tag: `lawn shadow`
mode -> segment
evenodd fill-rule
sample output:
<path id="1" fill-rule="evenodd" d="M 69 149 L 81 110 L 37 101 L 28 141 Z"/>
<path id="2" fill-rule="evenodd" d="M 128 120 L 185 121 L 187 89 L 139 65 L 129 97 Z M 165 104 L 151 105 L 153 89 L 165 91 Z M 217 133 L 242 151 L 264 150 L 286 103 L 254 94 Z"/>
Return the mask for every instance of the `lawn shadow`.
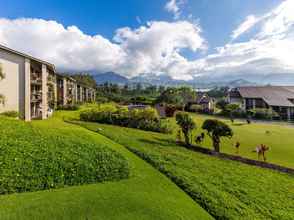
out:
<path id="1" fill-rule="evenodd" d="M 236 123 L 232 124 L 232 126 L 242 126 L 247 124 L 245 123 Z"/>

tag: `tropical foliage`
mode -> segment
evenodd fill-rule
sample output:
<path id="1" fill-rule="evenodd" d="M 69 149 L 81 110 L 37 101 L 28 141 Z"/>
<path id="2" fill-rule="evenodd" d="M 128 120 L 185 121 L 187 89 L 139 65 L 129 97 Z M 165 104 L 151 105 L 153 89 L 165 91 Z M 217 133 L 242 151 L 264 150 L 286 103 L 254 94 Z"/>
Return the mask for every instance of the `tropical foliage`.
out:
<path id="1" fill-rule="evenodd" d="M 102 104 L 95 107 L 85 110 L 80 113 L 80 119 L 83 121 L 88 121 L 109 124 L 119 125 L 119 126 L 135 128 L 150 131 L 168 133 L 170 130 L 166 121 L 160 119 L 157 112 L 154 108 L 148 107 L 141 109 L 130 109 L 125 106 L 121 106 L 113 104 Z"/>
<path id="2" fill-rule="evenodd" d="M 176 119 L 177 123 L 181 128 L 185 138 L 185 144 L 189 146 L 190 144 L 190 136 L 191 132 L 196 126 L 195 122 L 194 122 L 192 117 L 187 113 L 183 112 L 178 112 L 176 115 Z"/>
<path id="3" fill-rule="evenodd" d="M 218 152 L 220 151 L 220 147 L 221 137 L 227 137 L 231 138 L 233 136 L 233 132 L 231 128 L 228 125 L 221 121 L 214 119 L 208 119 L 203 123 L 202 128 L 202 129 L 206 130 L 208 134 L 211 138 L 213 142 L 213 146 L 216 152 Z"/>

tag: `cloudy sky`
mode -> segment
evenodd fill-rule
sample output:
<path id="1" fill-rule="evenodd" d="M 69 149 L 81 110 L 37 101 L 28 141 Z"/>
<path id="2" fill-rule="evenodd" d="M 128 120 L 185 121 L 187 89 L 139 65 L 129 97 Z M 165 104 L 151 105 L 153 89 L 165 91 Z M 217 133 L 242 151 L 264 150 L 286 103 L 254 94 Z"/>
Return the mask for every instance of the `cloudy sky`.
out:
<path id="1" fill-rule="evenodd" d="M 13 48 L 54 63 L 59 70 L 104 72 L 113 71 L 129 77 L 150 73 L 157 74 L 167 74 L 175 79 L 189 80 L 201 76 L 208 76 L 218 78 L 230 75 L 259 75 L 289 73 L 294 75 L 294 0 L 288 0 L 177 0 L 147 0 L 130 0 L 84 1 L 80 0 L 72 1 L 66 0 L 61 2 L 57 0 L 45 1 L 29 0 L 25 1 L 9 0 L 1 0 L 0 19 L 0 44 Z"/>

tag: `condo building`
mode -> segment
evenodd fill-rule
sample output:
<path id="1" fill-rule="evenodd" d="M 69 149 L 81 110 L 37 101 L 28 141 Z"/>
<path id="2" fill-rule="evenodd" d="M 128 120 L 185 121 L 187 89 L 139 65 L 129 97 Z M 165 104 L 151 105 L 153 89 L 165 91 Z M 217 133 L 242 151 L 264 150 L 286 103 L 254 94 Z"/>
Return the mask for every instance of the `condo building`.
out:
<path id="1" fill-rule="evenodd" d="M 54 65 L 45 61 L 11 49 L 4 46 L 0 45 L 0 68 L 4 79 L 0 78 L 0 95 L 4 98 L 4 102 L 0 104 L 0 112 L 11 111 L 17 111 L 20 118 L 29 121 L 33 119 L 46 119 L 51 115 L 58 105 L 68 105 L 95 101 L 95 89 L 78 84 L 73 78 L 57 74 Z"/>

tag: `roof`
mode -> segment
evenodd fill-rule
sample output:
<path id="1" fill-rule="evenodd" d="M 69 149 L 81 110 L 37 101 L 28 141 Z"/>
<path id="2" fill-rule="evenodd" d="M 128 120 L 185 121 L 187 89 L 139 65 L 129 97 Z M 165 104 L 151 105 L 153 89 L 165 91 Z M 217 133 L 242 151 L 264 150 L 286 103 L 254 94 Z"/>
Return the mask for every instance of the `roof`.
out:
<path id="1" fill-rule="evenodd" d="M 267 86 L 255 87 L 251 86 L 253 87 L 242 87 L 238 88 L 238 90 L 240 94 L 243 98 L 260 98 L 264 100 L 269 106 L 277 106 L 290 107 L 294 107 L 294 103 L 290 101 L 290 99 L 294 99 L 294 86 Z"/>
<path id="2" fill-rule="evenodd" d="M 211 100 L 212 102 L 212 98 L 210 98 L 206 93 L 202 92 L 197 92 L 197 96 L 195 102 L 193 103 L 202 104 L 208 104 Z"/>
<path id="3" fill-rule="evenodd" d="M 52 68 L 55 73 L 55 68 L 54 64 L 52 64 L 46 61 L 44 61 L 40 59 L 34 57 L 30 55 L 17 51 L 12 49 L 0 44 L 0 49 L 7 51 L 11 53 L 13 53 L 17 55 L 21 56 L 25 58 L 27 58 L 31 60 L 33 60 L 37 62 L 42 63 Z"/>

